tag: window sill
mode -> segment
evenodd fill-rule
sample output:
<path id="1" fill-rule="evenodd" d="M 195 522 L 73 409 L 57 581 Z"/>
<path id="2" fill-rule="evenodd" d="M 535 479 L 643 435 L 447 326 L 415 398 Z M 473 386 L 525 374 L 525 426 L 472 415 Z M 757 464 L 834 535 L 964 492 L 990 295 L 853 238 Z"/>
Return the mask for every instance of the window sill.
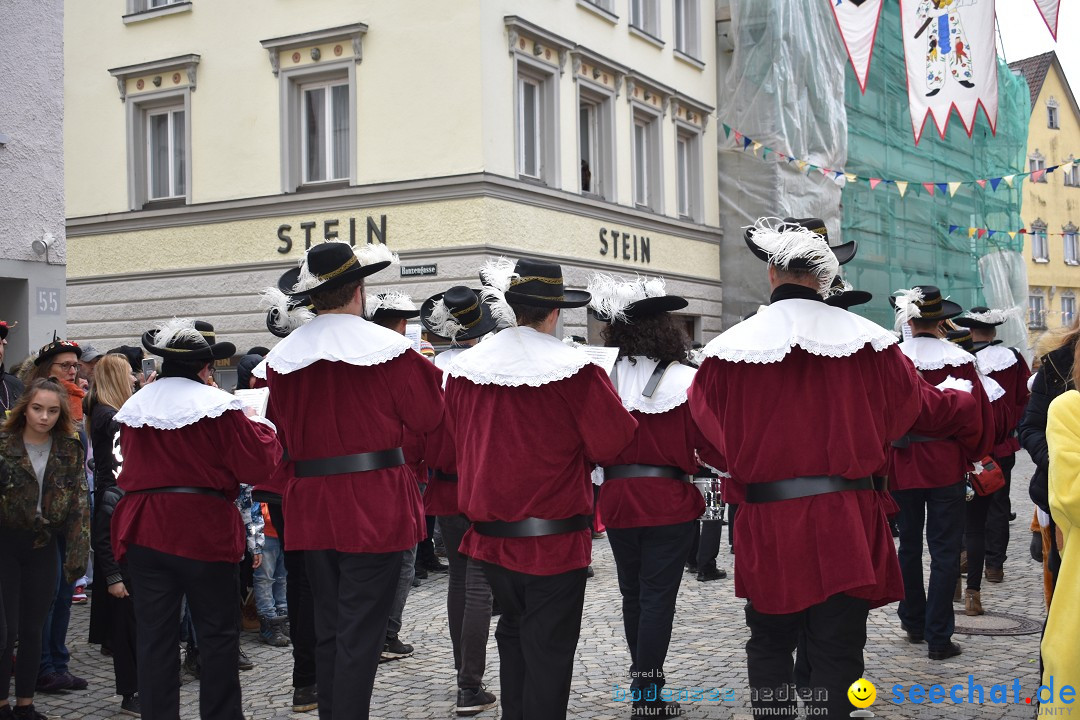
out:
<path id="1" fill-rule="evenodd" d="M 1071 266 L 1080 266 L 1080 261 L 1071 261 L 1067 260 L 1063 262 L 1066 263 L 1064 264 Z"/>
<path id="2" fill-rule="evenodd" d="M 174 198 L 169 198 L 157 199 L 144 202 L 141 209 L 146 210 L 168 209 L 184 207 L 188 204 L 186 197 L 178 197 Z"/>
<path id="3" fill-rule="evenodd" d="M 663 48 L 665 44 L 661 39 L 653 35 L 645 30 L 634 25 L 629 25 L 629 29 L 630 33 L 651 44 L 659 48 Z"/>
<path id="4" fill-rule="evenodd" d="M 691 55 L 676 48 L 673 52 L 675 58 L 700 70 L 705 70 L 705 62 Z"/>
<path id="5" fill-rule="evenodd" d="M 614 25 L 618 23 L 618 16 L 606 8 L 590 0 L 577 0 L 577 5 L 582 8 L 598 16 Z"/>
<path id="6" fill-rule="evenodd" d="M 295 191 L 299 193 L 310 192 L 320 192 L 330 190 L 344 189 L 350 187 L 350 180 L 336 180 L 330 181 L 300 184 Z"/>
<path id="7" fill-rule="evenodd" d="M 1048 264 L 1049 262 L 1049 258 L 1033 258 L 1033 262 L 1043 264 Z"/>
<path id="8" fill-rule="evenodd" d="M 129 14 L 121 17 L 125 25 L 144 21 L 164 16 L 192 11 L 192 2 L 190 1 L 176 3 L 160 7 Z"/>
<path id="9" fill-rule="evenodd" d="M 550 184 L 543 179 L 518 173 L 518 179 L 523 182 L 540 187 L 547 188 L 555 188 L 555 186 Z"/>

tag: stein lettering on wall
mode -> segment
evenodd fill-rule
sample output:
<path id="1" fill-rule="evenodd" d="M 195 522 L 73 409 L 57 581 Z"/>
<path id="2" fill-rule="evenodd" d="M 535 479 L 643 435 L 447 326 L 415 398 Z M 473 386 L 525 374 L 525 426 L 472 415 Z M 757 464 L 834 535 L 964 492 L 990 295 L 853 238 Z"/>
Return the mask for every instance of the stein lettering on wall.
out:
<path id="1" fill-rule="evenodd" d="M 350 245 L 356 245 L 358 226 L 357 218 L 349 218 L 345 221 L 335 218 L 322 220 L 322 241 L 343 240 L 347 235 Z M 378 223 L 372 215 L 366 217 L 366 243 L 380 242 L 384 245 L 387 241 L 387 215 L 379 215 Z M 280 243 L 276 251 L 282 254 L 288 254 L 293 249 L 292 224 L 280 224 L 277 230 L 277 237 Z M 299 228 L 303 233 L 305 250 L 310 248 L 320 223 L 314 220 L 300 222 Z"/>
<path id="2" fill-rule="evenodd" d="M 603 256 L 610 256 L 612 260 L 620 260 L 638 262 L 648 265 L 651 261 L 651 239 L 645 235 L 640 236 L 616 229 L 600 228 L 599 233 L 599 253 Z"/>

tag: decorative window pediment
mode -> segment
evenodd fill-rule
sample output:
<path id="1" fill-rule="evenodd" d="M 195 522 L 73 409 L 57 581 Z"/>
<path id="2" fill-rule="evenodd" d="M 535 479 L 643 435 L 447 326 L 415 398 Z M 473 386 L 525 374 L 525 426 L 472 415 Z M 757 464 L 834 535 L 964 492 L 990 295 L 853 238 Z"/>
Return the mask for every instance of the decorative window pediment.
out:
<path id="1" fill-rule="evenodd" d="M 261 41 L 262 47 L 268 51 L 273 74 L 277 76 L 281 69 L 307 65 L 317 64 L 323 61 L 352 60 L 358 65 L 363 59 L 363 38 L 369 27 L 363 23 L 355 23 L 349 25 L 295 34 Z"/>
<path id="2" fill-rule="evenodd" d="M 513 55 L 517 54 L 546 63 L 558 68 L 560 75 L 564 70 L 564 62 L 567 55 L 575 46 L 571 41 L 515 15 L 504 17 L 504 23 L 507 29 L 509 54 Z"/>
<path id="3" fill-rule="evenodd" d="M 158 91 L 188 89 L 192 91 L 196 90 L 197 70 L 200 59 L 199 54 L 188 54 L 170 58 L 114 68 L 107 71 L 116 78 L 121 101 L 125 103 L 129 96 Z"/>

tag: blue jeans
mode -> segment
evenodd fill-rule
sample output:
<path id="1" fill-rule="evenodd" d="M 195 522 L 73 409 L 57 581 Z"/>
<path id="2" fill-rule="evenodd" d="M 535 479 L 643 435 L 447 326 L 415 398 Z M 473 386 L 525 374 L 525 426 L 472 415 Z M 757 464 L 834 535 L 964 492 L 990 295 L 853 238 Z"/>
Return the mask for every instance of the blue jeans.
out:
<path id="1" fill-rule="evenodd" d="M 261 565 L 254 571 L 254 597 L 256 609 L 260 618 L 270 618 L 287 615 L 286 584 L 287 571 L 285 567 L 283 547 L 279 538 L 266 536 L 264 541 Z"/>
<path id="2" fill-rule="evenodd" d="M 66 581 L 63 570 L 66 542 L 63 535 L 57 535 L 57 552 L 55 559 L 57 566 L 57 586 L 52 605 L 42 630 L 42 653 L 39 669 L 39 677 L 54 673 L 67 673 L 70 654 L 65 644 L 70 618 L 70 610 L 74 585 Z"/>

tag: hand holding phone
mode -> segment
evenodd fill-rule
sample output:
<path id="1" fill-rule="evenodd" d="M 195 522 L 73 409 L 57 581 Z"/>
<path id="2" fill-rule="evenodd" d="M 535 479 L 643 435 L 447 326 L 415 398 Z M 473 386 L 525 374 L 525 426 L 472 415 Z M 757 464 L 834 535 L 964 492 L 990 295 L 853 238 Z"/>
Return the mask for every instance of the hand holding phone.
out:
<path id="1" fill-rule="evenodd" d="M 151 358 L 146 358 L 141 361 L 141 367 L 144 382 L 148 380 L 155 371 L 156 367 L 155 361 Z"/>

